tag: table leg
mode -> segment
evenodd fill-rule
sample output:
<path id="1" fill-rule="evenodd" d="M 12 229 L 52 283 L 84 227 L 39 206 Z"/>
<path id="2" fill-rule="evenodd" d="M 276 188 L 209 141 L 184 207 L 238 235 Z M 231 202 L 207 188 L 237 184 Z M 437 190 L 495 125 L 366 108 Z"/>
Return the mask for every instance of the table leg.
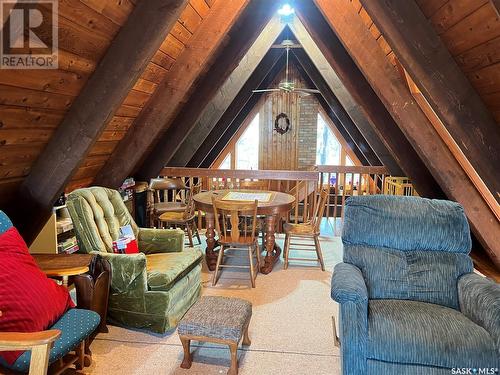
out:
<path id="1" fill-rule="evenodd" d="M 206 251 L 206 259 L 209 270 L 211 271 L 215 270 L 217 259 L 217 255 L 214 249 L 216 245 L 215 234 L 215 218 L 213 213 L 206 212 L 206 240 L 207 244 Z"/>
<path id="2" fill-rule="evenodd" d="M 266 239 L 265 244 L 267 253 L 264 264 L 261 268 L 261 273 L 266 274 L 270 273 L 272 270 L 274 265 L 277 261 L 281 253 L 281 249 L 276 245 L 275 240 L 275 230 L 276 216 L 272 215 L 268 215 L 266 218 Z"/>

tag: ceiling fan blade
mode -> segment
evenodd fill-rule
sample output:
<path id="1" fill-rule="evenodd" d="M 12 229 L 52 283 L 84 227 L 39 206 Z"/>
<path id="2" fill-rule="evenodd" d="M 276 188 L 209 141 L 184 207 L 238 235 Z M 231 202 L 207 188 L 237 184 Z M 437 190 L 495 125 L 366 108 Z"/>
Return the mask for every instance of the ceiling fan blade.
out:
<path id="1" fill-rule="evenodd" d="M 254 93 L 258 93 L 273 92 L 277 92 L 282 90 L 280 89 L 257 89 L 252 91 Z"/>
<path id="2" fill-rule="evenodd" d="M 316 89 L 299 88 L 298 88 L 294 91 L 300 92 L 312 94 L 321 94 L 321 91 L 320 91 Z"/>

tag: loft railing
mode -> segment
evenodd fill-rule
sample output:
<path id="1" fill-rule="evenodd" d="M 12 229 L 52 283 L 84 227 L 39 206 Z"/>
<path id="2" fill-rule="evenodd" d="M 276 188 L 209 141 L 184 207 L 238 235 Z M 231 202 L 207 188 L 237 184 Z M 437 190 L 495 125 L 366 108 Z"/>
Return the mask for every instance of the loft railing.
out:
<path id="1" fill-rule="evenodd" d="M 321 165 L 316 168 L 319 174 L 319 186 L 328 188 L 329 192 L 325 214 L 328 224 L 332 226 L 335 234 L 339 226 L 338 221 L 342 222 L 344 214 L 345 202 L 348 197 L 358 195 L 372 195 L 383 194 L 383 188 L 386 177 L 389 173 L 388 169 L 383 166 L 345 166 Z"/>
<path id="2" fill-rule="evenodd" d="M 329 192 L 325 213 L 328 223 L 332 226 L 335 234 L 338 226 L 337 220 L 342 222 L 346 198 L 355 195 L 368 195 L 383 194 L 386 179 L 389 173 L 386 167 L 380 166 L 338 166 L 320 165 L 308 171 L 262 170 L 235 170 L 167 167 L 162 170 L 161 177 L 182 178 L 187 185 L 201 182 L 204 190 L 208 190 L 232 188 L 239 188 L 242 181 L 255 180 L 268 182 L 267 186 L 269 190 L 286 192 L 295 196 L 295 204 L 290 214 L 284 220 L 296 222 L 306 222 L 311 216 L 318 201 L 318 192 L 323 188 L 327 188 Z"/>
<path id="3" fill-rule="evenodd" d="M 196 183 L 201 180 L 203 190 L 211 190 L 233 188 L 239 188 L 242 181 L 249 180 L 268 181 L 268 189 L 271 190 L 285 192 L 295 196 L 295 204 L 293 210 L 293 222 L 307 221 L 313 211 L 317 198 L 317 190 L 318 173 L 315 171 L 295 171 L 273 170 L 235 170 L 192 168 L 173 168 L 164 168 L 161 173 L 161 177 L 170 177 L 183 178 L 186 184 Z"/>

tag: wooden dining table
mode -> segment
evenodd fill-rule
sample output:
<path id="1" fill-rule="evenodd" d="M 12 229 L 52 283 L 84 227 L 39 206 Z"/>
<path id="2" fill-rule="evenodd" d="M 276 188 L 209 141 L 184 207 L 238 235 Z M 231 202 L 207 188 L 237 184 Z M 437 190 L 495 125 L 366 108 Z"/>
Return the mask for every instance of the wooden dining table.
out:
<path id="1" fill-rule="evenodd" d="M 270 193 L 270 199 L 266 201 L 258 201 L 257 215 L 261 216 L 265 216 L 265 243 L 264 245 L 266 253 L 265 260 L 260 270 L 262 274 L 267 274 L 271 272 L 281 253 L 281 248 L 276 244 L 275 237 L 276 226 L 278 218 L 287 214 L 293 207 L 296 198 L 292 195 L 275 191 L 259 191 L 231 189 L 232 190 L 215 190 L 203 192 L 196 195 L 193 198 L 195 202 L 196 209 L 205 212 L 206 222 L 206 240 L 207 244 L 206 251 L 206 260 L 209 268 L 212 272 L 215 268 L 217 257 L 217 253 L 215 249 L 218 245 L 215 236 L 215 220 L 212 203 L 212 197 L 223 198 L 228 192 L 257 193 Z"/>

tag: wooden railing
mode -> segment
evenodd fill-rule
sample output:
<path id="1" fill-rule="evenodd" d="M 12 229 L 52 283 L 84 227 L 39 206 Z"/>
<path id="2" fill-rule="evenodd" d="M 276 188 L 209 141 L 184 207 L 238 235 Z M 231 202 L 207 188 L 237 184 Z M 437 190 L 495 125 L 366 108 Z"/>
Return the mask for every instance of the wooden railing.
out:
<path id="1" fill-rule="evenodd" d="M 306 222 L 310 217 L 318 200 L 318 192 L 323 188 L 328 189 L 329 193 L 325 215 L 335 232 L 337 228 L 337 217 L 341 221 L 343 217 L 345 202 L 348 197 L 355 195 L 366 195 L 383 194 L 385 180 L 389 173 L 386 167 L 380 166 L 332 166 L 322 165 L 308 171 L 258 170 L 233 170 L 190 168 L 181 168 L 169 167 L 162 170 L 161 177 L 183 178 L 188 185 L 202 181 L 203 190 L 209 190 L 231 188 L 239 188 L 240 182 L 246 180 L 268 181 L 268 189 L 293 194 L 296 198 L 294 207 L 288 217 L 283 219 L 295 222 Z"/>
<path id="2" fill-rule="evenodd" d="M 413 196 L 418 196 L 409 178 L 403 177 L 386 177 L 384 183 L 384 188 L 383 193 L 387 195 Z"/>
<path id="3" fill-rule="evenodd" d="M 307 221 L 312 213 L 317 200 L 318 174 L 316 171 L 294 171 L 272 170 L 234 170 L 214 169 L 192 168 L 164 168 L 161 173 L 161 177 L 180 178 L 184 178 L 187 185 L 201 181 L 203 190 L 211 190 L 232 188 L 236 189 L 240 187 L 240 181 L 249 180 L 263 180 L 268 181 L 268 189 L 271 190 L 285 192 L 295 196 L 295 204 L 293 210 L 293 222 Z"/>
<path id="4" fill-rule="evenodd" d="M 340 227 L 337 218 L 340 218 L 341 225 L 344 213 L 345 202 L 348 197 L 358 195 L 370 195 L 383 194 L 383 188 L 385 179 L 389 172 L 387 168 L 383 166 L 336 166 L 322 165 L 316 167 L 319 174 L 319 185 L 329 189 L 329 196 L 325 213 L 328 222 L 333 228 L 334 233 L 338 234 L 336 230 Z"/>

